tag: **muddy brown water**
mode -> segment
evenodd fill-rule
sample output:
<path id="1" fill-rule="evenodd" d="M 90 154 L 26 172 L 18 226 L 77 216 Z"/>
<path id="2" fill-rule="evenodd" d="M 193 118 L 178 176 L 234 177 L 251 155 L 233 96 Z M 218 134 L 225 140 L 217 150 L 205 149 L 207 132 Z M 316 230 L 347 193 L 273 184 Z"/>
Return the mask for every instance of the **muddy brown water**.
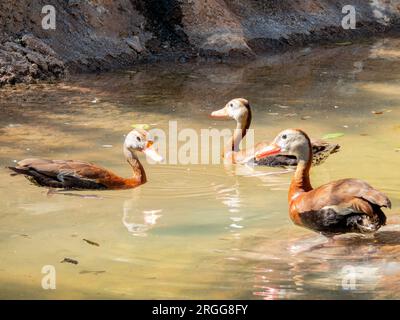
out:
<path id="1" fill-rule="evenodd" d="M 19 86 L 0 90 L 0 113 L 0 298 L 168 298 L 238 299 L 400 298 L 400 65 L 400 40 L 387 38 L 367 43 L 303 49 L 263 58 L 243 65 L 205 64 L 162 64 L 141 66 L 128 71 L 95 75 L 80 75 L 62 83 Z M 20 159 L 31 157 L 78 159 L 94 162 L 128 177 L 130 170 L 123 158 L 121 148 L 124 137 L 134 123 L 143 123 L 168 131 L 168 121 L 177 121 L 178 129 L 233 129 L 234 122 L 209 120 L 208 114 L 238 95 L 248 98 L 252 105 L 255 140 L 269 140 L 283 128 L 300 127 L 317 139 L 329 133 L 345 133 L 333 140 L 342 146 L 341 152 L 331 156 L 323 165 L 312 170 L 312 182 L 316 186 L 331 180 L 347 177 L 360 177 L 387 194 L 393 202 L 393 210 L 386 210 L 389 224 L 380 230 L 374 238 L 342 237 L 331 243 L 325 243 L 322 236 L 293 225 L 288 217 L 287 194 L 290 174 L 272 175 L 277 169 L 206 164 L 148 164 L 141 155 L 148 177 L 148 183 L 136 189 L 121 191 L 78 191 L 62 194 L 46 195 L 47 190 L 31 185 L 22 177 L 11 177 L 5 167 Z M 53 265 L 56 271 L 56 290 L 44 290 L 41 285 L 44 265 Z M 76 260 L 78 264 L 60 263 L 65 257 Z"/>

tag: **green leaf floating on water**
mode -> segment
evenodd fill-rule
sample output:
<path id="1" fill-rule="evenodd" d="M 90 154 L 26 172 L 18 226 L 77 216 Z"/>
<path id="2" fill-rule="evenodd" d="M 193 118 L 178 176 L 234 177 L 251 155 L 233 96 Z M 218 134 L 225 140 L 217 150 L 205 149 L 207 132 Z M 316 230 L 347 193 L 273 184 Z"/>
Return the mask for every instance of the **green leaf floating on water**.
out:
<path id="1" fill-rule="evenodd" d="M 335 43 L 336 45 L 341 46 L 345 46 L 352 45 L 352 42 L 348 42 L 350 41 L 346 42 L 339 42 Z"/>
<path id="2" fill-rule="evenodd" d="M 324 139 L 333 139 L 344 136 L 344 133 L 340 132 L 336 132 L 338 133 L 330 133 L 326 134 L 321 138 Z"/>
<path id="3" fill-rule="evenodd" d="M 132 128 L 139 129 L 148 130 L 150 129 L 150 125 L 148 124 L 132 124 Z"/>

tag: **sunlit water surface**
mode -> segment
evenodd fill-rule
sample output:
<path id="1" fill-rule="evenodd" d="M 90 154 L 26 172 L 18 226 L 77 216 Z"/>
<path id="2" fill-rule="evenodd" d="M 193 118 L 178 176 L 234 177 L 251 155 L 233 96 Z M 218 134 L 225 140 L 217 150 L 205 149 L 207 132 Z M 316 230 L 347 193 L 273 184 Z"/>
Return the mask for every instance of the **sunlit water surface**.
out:
<path id="1" fill-rule="evenodd" d="M 262 59 L 241 65 L 207 64 L 169 64 L 141 66 L 126 72 L 73 77 L 64 83 L 21 86 L 0 90 L 0 298 L 164 298 L 239 299 L 400 298 L 400 40 L 384 39 L 371 43 L 323 48 L 307 48 Z M 247 97 L 252 105 L 256 141 L 270 139 L 283 128 L 300 127 L 316 138 L 332 132 L 345 134 L 333 140 L 342 145 L 341 152 L 331 156 L 325 164 L 312 170 L 312 181 L 315 186 L 339 178 L 356 177 L 366 180 L 389 196 L 394 204 L 392 210 L 386 210 L 389 224 L 370 239 L 349 236 L 328 244 L 320 235 L 293 225 L 288 217 L 287 194 L 290 174 L 268 175 L 275 169 L 216 165 L 148 164 L 141 155 L 148 177 L 148 183 L 136 189 L 123 191 L 93 191 L 48 195 L 46 189 L 31 185 L 22 177 L 11 177 L 5 167 L 21 159 L 31 157 L 78 159 L 94 162 L 127 177 L 131 172 L 120 151 L 124 137 L 134 123 L 143 123 L 168 131 L 168 122 L 175 119 L 179 129 L 233 128 L 235 122 L 211 120 L 207 114 L 221 107 L 230 99 L 239 96 Z M 47 264 L 56 268 L 56 290 L 42 290 L 42 268 Z M 77 260 L 80 264 L 60 263 L 65 257 Z M 83 239 L 95 242 L 100 246 L 88 244 Z"/>

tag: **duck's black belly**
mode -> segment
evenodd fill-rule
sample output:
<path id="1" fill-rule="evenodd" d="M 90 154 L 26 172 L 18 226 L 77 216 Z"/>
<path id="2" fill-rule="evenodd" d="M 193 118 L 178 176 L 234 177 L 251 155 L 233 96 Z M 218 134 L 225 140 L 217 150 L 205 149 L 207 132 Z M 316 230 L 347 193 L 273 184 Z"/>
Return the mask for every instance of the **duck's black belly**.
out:
<path id="1" fill-rule="evenodd" d="M 278 155 L 274 156 L 270 156 L 258 160 L 254 160 L 254 163 L 257 165 L 273 167 L 282 167 L 295 166 L 297 165 L 297 161 L 296 157 L 292 156 L 281 155 Z"/>
<path id="2" fill-rule="evenodd" d="M 300 216 L 302 224 L 305 227 L 321 233 L 327 236 L 331 236 L 346 233 L 370 233 L 374 232 L 380 228 L 382 224 L 380 223 L 378 219 L 372 219 L 366 214 L 356 212 L 347 214 L 338 214 L 334 209 L 330 208 L 316 211 L 310 211 L 301 213 Z"/>

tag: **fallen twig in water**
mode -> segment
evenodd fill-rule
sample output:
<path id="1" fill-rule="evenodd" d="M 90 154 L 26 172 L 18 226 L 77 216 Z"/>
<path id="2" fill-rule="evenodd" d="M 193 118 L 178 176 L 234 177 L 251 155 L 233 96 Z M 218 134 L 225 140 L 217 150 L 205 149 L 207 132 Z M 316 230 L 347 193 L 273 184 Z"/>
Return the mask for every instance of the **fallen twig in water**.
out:
<path id="1" fill-rule="evenodd" d="M 97 247 L 101 246 L 97 243 L 93 241 L 86 239 L 81 239 L 84 241 L 89 244 L 95 246 L 99 246 Z"/>
<path id="2" fill-rule="evenodd" d="M 79 262 L 77 260 L 69 258 L 67 258 L 67 257 L 63 259 L 60 263 L 69 263 L 77 265 Z"/>

